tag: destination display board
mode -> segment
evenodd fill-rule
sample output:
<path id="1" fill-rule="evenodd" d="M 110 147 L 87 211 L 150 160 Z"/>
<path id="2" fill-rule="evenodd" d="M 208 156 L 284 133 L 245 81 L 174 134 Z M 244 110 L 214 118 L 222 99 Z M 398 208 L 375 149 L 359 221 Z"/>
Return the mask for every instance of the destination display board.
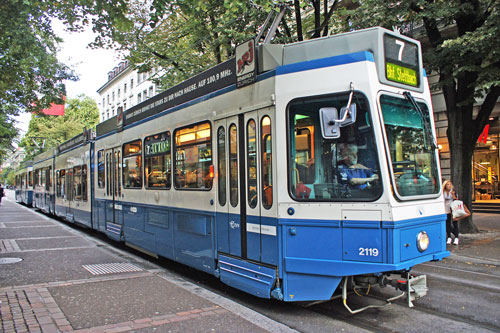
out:
<path id="1" fill-rule="evenodd" d="M 387 80 L 414 87 L 418 87 L 420 84 L 419 79 L 420 77 L 418 47 L 417 45 L 406 40 L 400 39 L 390 35 L 386 34 L 384 36 L 384 53 L 386 78 Z"/>
<path id="2" fill-rule="evenodd" d="M 152 136 L 147 137 L 144 142 L 144 148 L 145 148 L 144 152 L 146 157 L 160 155 L 170 152 L 170 132 L 166 132 Z"/>

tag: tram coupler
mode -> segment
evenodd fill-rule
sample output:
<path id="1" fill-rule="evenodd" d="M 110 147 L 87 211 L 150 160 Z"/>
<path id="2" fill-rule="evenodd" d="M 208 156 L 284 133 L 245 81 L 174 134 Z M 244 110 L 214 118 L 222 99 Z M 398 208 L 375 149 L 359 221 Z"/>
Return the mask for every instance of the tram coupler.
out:
<path id="1" fill-rule="evenodd" d="M 426 295 L 428 290 L 426 280 L 426 275 L 414 275 L 406 272 L 401 275 L 401 278 L 395 279 L 390 279 L 386 277 L 381 277 L 379 284 L 383 286 L 389 285 L 397 289 L 406 292 L 407 296 L 408 307 L 413 307 L 413 300 L 417 299 Z"/>

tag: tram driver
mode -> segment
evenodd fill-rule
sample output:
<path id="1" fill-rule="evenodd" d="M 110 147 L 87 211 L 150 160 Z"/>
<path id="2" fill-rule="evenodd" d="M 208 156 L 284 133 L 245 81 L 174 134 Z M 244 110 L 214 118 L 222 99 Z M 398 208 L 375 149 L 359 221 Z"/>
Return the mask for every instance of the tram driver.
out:
<path id="1" fill-rule="evenodd" d="M 348 184 L 353 189 L 365 189 L 370 187 L 372 182 L 378 179 L 378 175 L 373 173 L 373 170 L 358 162 L 358 147 L 354 144 L 347 144 L 341 151 L 342 160 L 338 167 L 339 179 L 341 183 Z"/>

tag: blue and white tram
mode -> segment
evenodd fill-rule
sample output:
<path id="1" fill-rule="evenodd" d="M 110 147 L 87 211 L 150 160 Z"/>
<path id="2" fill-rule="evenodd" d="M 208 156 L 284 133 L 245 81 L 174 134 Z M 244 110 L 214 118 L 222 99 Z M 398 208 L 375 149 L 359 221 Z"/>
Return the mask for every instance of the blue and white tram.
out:
<path id="1" fill-rule="evenodd" d="M 22 203 L 26 205 L 31 206 L 33 202 L 33 161 L 26 161 L 21 163 L 19 167 L 16 171 L 16 182 L 15 198 L 16 202 Z"/>
<path id="2" fill-rule="evenodd" d="M 54 200 L 54 192 L 52 183 L 53 181 L 53 176 L 55 149 L 53 148 L 34 157 L 33 166 L 33 189 L 34 187 L 33 196 L 33 207 L 40 209 L 46 213 L 55 213 Z"/>
<path id="3" fill-rule="evenodd" d="M 258 45 L 250 41 L 237 48 L 236 57 L 180 84 L 98 125 L 95 141 L 56 156 L 56 180 L 64 168 L 67 182 L 74 178 L 76 165 L 86 166 L 91 197 L 82 212 L 83 223 L 150 255 L 166 257 L 215 275 L 227 284 L 260 297 L 296 301 L 330 300 L 336 291 L 341 291 L 346 306 L 348 287 L 363 288 L 372 285 L 392 285 L 408 293 L 408 302 L 426 292 L 425 277 L 415 277 L 408 273 L 417 264 L 446 257 L 444 208 L 440 185 L 440 174 L 429 88 L 423 67 L 420 44 L 416 41 L 380 27 L 287 45 Z M 56 197 L 56 207 L 76 208 Z"/>

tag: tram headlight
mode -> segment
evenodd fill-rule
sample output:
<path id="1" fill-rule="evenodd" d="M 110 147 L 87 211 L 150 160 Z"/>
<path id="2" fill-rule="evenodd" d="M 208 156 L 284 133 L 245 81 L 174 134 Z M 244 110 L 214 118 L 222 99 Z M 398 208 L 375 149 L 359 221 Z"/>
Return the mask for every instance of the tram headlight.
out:
<path id="1" fill-rule="evenodd" d="M 430 240 L 429 239 L 428 235 L 425 231 L 421 231 L 417 236 L 417 247 L 420 252 L 422 252 L 426 250 L 428 248 Z"/>

